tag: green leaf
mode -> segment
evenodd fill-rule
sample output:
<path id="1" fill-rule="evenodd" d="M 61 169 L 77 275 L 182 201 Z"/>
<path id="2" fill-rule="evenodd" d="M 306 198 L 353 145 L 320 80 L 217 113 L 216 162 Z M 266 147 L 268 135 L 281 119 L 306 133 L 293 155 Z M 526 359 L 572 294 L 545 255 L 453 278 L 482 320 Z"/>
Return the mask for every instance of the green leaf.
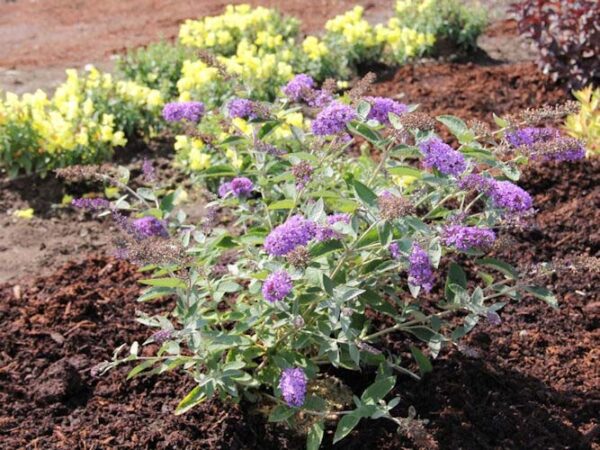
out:
<path id="1" fill-rule="evenodd" d="M 146 360 L 132 369 L 128 374 L 127 376 L 127 380 L 128 380 L 135 377 L 142 372 L 148 368 L 152 367 L 154 363 L 154 361 L 150 360 Z"/>
<path id="2" fill-rule="evenodd" d="M 402 176 L 411 176 L 417 178 L 422 178 L 423 172 L 419 170 L 412 167 L 402 166 L 397 166 L 388 169 L 388 172 L 393 175 Z"/>
<path id="3" fill-rule="evenodd" d="M 421 352 L 417 347 L 411 346 L 410 345 L 410 349 L 413 356 L 419 367 L 419 369 L 422 375 L 432 371 L 433 369 L 432 365 L 428 357 Z"/>
<path id="4" fill-rule="evenodd" d="M 182 399 L 176 408 L 175 415 L 179 415 L 183 414 L 199 404 L 206 400 L 206 396 L 204 393 L 202 386 L 196 386 Z"/>
<path id="5" fill-rule="evenodd" d="M 369 206 L 375 206 L 377 203 L 377 196 L 372 190 L 362 183 L 357 180 L 353 180 L 352 183 L 358 197 L 362 202 Z"/>
<path id="6" fill-rule="evenodd" d="M 335 283 L 325 274 L 323 272 L 321 280 L 321 284 L 323 289 L 328 295 L 333 296 L 334 294 Z"/>
<path id="7" fill-rule="evenodd" d="M 353 134 L 357 134 L 359 135 L 368 141 L 376 145 L 380 144 L 382 140 L 381 136 L 377 132 L 373 130 L 368 126 L 364 124 L 360 123 L 348 123 L 348 128 Z"/>
<path id="8" fill-rule="evenodd" d="M 367 388 L 362 394 L 361 399 L 364 402 L 376 403 L 383 399 L 394 387 L 396 383 L 396 377 L 392 376 L 381 379 L 377 381 Z"/>
<path id="9" fill-rule="evenodd" d="M 449 115 L 441 115 L 437 117 L 437 120 L 445 125 L 449 129 L 452 134 L 458 138 L 461 143 L 467 143 L 472 142 L 474 138 L 474 134 L 467 126 L 465 122 L 461 119 L 455 116 Z"/>
<path id="10" fill-rule="evenodd" d="M 214 177 L 235 176 L 236 172 L 232 166 L 225 164 L 216 165 L 209 168 L 203 171 L 200 175 L 202 177 L 210 178 Z"/>
<path id="11" fill-rule="evenodd" d="M 526 286 L 522 288 L 527 292 L 544 301 L 554 308 L 558 308 L 558 301 L 554 294 L 546 288 L 538 286 Z"/>
<path id="12" fill-rule="evenodd" d="M 323 422 L 317 422 L 312 426 L 308 432 L 306 450 L 318 450 L 321 444 L 323 438 L 324 432 L 324 427 Z"/>
<path id="13" fill-rule="evenodd" d="M 139 281 L 140 283 L 152 286 L 172 288 L 185 288 L 186 284 L 183 280 L 176 278 L 155 278 L 151 279 L 144 279 Z"/>
<path id="14" fill-rule="evenodd" d="M 321 242 L 311 246 L 310 251 L 310 255 L 313 257 L 318 257 L 331 252 L 338 250 L 344 249 L 343 244 L 338 240 L 328 240 L 330 241 Z"/>
<path id="15" fill-rule="evenodd" d="M 259 131 L 258 136 L 259 139 L 262 139 L 273 131 L 276 127 L 280 125 L 280 121 L 269 121 L 264 124 Z"/>
<path id="16" fill-rule="evenodd" d="M 475 260 L 476 264 L 485 266 L 493 268 L 502 273 L 506 276 L 511 279 L 518 279 L 518 273 L 516 269 L 509 264 L 503 261 L 498 260 L 494 258 L 483 258 Z"/>
<path id="17" fill-rule="evenodd" d="M 295 202 L 291 199 L 285 199 L 283 200 L 277 201 L 270 204 L 268 207 L 269 210 L 285 209 L 288 210 L 294 208 L 295 204 Z"/>
<path id="18" fill-rule="evenodd" d="M 335 433 L 333 441 L 334 444 L 338 442 L 348 435 L 357 425 L 361 418 L 359 415 L 354 412 L 343 416 L 338 423 Z"/>
<path id="19" fill-rule="evenodd" d="M 361 120 L 366 120 L 369 113 L 371 109 L 371 104 L 363 100 L 361 100 L 358 105 L 357 107 L 357 111 L 358 115 Z"/>
<path id="20" fill-rule="evenodd" d="M 445 293 L 446 297 L 449 301 L 453 301 L 455 298 L 455 293 L 450 288 L 451 284 L 457 285 L 465 289 L 467 288 L 467 280 L 466 275 L 464 271 L 461 266 L 453 262 L 450 264 L 445 286 Z"/>
<path id="21" fill-rule="evenodd" d="M 280 422 L 286 420 L 293 415 L 294 415 L 295 411 L 291 408 L 284 405 L 278 405 L 273 409 L 268 418 L 268 422 Z"/>
<path id="22" fill-rule="evenodd" d="M 144 291 L 142 295 L 136 300 L 139 302 L 144 302 L 167 296 L 173 294 L 174 290 L 173 288 L 157 287 L 153 287 Z"/>

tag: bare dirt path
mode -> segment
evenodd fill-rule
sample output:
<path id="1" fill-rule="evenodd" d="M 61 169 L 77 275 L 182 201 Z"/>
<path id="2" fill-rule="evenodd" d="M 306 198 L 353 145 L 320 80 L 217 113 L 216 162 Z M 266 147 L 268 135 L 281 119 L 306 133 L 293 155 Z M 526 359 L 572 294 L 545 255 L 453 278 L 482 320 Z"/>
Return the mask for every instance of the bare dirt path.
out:
<path id="1" fill-rule="evenodd" d="M 40 88 L 53 89 L 64 77 L 64 67 L 80 67 L 88 63 L 93 63 L 108 71 L 111 67 L 114 55 L 162 39 L 175 39 L 181 22 L 190 18 L 220 14 L 227 4 L 247 3 L 277 8 L 283 12 L 302 19 L 302 29 L 306 32 L 318 32 L 326 20 L 357 5 L 364 6 L 368 18 L 377 21 L 384 20 L 392 11 L 393 0 L 147 0 L 0 0 L 0 89 L 21 93 Z"/>

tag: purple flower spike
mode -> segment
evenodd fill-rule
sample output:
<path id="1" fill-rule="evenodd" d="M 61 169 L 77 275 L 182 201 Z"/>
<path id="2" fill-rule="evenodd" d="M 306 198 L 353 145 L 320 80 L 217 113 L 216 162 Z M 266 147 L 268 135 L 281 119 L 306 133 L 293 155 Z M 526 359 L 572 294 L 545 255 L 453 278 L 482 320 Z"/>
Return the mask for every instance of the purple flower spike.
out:
<path id="1" fill-rule="evenodd" d="M 560 137 L 558 130 L 551 128 L 542 128 L 528 127 L 522 129 L 507 133 L 506 136 L 507 141 L 514 147 L 526 146 L 530 146 L 536 143 L 550 141 Z"/>
<path id="2" fill-rule="evenodd" d="M 380 97 L 365 97 L 365 100 L 371 104 L 371 108 L 367 117 L 367 119 L 372 119 L 376 120 L 381 124 L 389 124 L 389 113 L 393 113 L 399 116 L 407 112 L 408 108 L 406 105 L 388 98 Z"/>
<path id="3" fill-rule="evenodd" d="M 495 242 L 496 236 L 493 230 L 477 227 L 472 227 L 456 225 L 446 227 L 443 238 L 445 246 L 453 246 L 459 250 L 464 251 L 474 248 L 488 248 Z"/>
<path id="4" fill-rule="evenodd" d="M 448 175 L 459 176 L 466 168 L 466 162 L 463 155 L 442 141 L 438 138 L 431 138 L 419 144 L 419 148 L 425 157 L 425 166 L 429 168 L 434 167 L 442 173 Z"/>
<path id="5" fill-rule="evenodd" d="M 428 292 L 433 288 L 434 278 L 431 262 L 428 255 L 416 242 L 413 246 L 409 260 L 410 265 L 408 272 L 409 276 L 408 280 L 411 285 L 415 286 L 419 286 Z"/>
<path id="6" fill-rule="evenodd" d="M 222 184 L 219 188 L 218 192 L 220 197 L 224 197 L 230 194 L 238 198 L 247 197 L 250 195 L 254 188 L 253 184 L 251 180 L 245 177 L 237 177 L 230 181 Z"/>
<path id="7" fill-rule="evenodd" d="M 399 244 L 396 242 L 392 242 L 389 246 L 389 251 L 392 258 L 397 260 L 400 259 L 400 251 Z"/>
<path id="8" fill-rule="evenodd" d="M 230 101 L 227 107 L 230 118 L 243 118 L 241 119 L 255 118 L 256 116 L 254 109 L 254 104 L 251 100 L 239 98 Z"/>
<path id="9" fill-rule="evenodd" d="M 73 199 L 71 203 L 74 207 L 90 210 L 95 210 L 106 209 L 110 208 L 110 203 L 108 200 L 101 198 L 79 198 L 77 199 Z"/>
<path id="10" fill-rule="evenodd" d="M 351 220 L 351 218 L 350 214 L 344 213 L 338 213 L 330 215 L 327 218 L 327 222 L 329 225 L 333 225 L 339 222 L 346 223 L 344 224 L 349 224 Z"/>
<path id="11" fill-rule="evenodd" d="M 490 184 L 489 192 L 494 206 L 501 208 L 514 213 L 524 213 L 530 210 L 532 207 L 533 202 L 531 196 L 523 189 L 509 181 L 497 181 L 493 180 Z"/>
<path id="12" fill-rule="evenodd" d="M 205 111 L 205 107 L 202 102 L 190 101 L 188 102 L 175 102 L 167 103 L 164 107 L 162 113 L 164 119 L 169 122 L 178 122 L 184 120 L 191 122 L 198 122 L 202 117 Z"/>
<path id="13" fill-rule="evenodd" d="M 290 407 L 299 407 L 303 405 L 305 399 L 307 387 L 307 378 L 302 368 L 288 368 L 283 370 L 279 384 L 279 389 L 281 390 L 283 398 Z"/>
<path id="14" fill-rule="evenodd" d="M 303 100 L 307 92 L 312 92 L 315 83 L 313 79 L 309 76 L 305 74 L 298 74 L 290 81 L 289 81 L 287 85 L 283 87 L 283 92 L 291 101 L 296 102 Z"/>
<path id="15" fill-rule="evenodd" d="M 264 241 L 264 247 L 266 252 L 273 256 L 284 256 L 299 246 L 304 246 L 317 235 L 317 225 L 313 222 L 300 215 L 295 215 L 290 218 L 284 223 L 274 228 Z"/>
<path id="16" fill-rule="evenodd" d="M 280 301 L 290 294 L 293 288 L 292 280 L 289 274 L 282 269 L 271 274 L 265 281 L 262 288 L 262 292 L 265 299 L 270 302 L 273 303 Z"/>
<path id="17" fill-rule="evenodd" d="M 142 239 L 153 237 L 168 237 L 168 233 L 166 228 L 164 222 L 152 216 L 148 216 L 141 218 L 137 219 L 132 222 L 132 226 L 133 230 L 137 236 Z"/>
<path id="18" fill-rule="evenodd" d="M 333 101 L 317 115 L 312 124 L 312 131 L 316 136 L 334 135 L 344 130 L 347 123 L 355 119 L 357 115 L 353 108 L 337 101 Z"/>

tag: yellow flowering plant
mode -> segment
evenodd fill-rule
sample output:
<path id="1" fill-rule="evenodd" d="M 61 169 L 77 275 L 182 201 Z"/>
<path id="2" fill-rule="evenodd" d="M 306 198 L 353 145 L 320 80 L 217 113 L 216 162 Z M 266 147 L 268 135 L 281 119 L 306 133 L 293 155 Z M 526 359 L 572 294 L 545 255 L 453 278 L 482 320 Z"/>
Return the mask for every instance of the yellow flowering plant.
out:
<path id="1" fill-rule="evenodd" d="M 126 136 L 138 134 L 149 134 L 156 123 L 156 119 L 164 101 L 160 92 L 131 81 L 114 81 L 111 75 L 102 73 L 90 65 L 82 77 L 74 70 L 67 70 L 67 79 L 56 90 L 50 99 L 41 89 L 32 94 L 27 93 L 20 97 L 8 92 L 0 102 L 0 135 L 4 136 L 0 143 L 0 165 L 13 177 L 23 170 L 27 172 L 37 171 L 44 172 L 53 168 L 79 163 L 89 164 L 104 160 L 111 156 L 114 148 L 124 146 L 127 142 Z"/>
<path id="2" fill-rule="evenodd" d="M 579 104 L 579 112 L 569 115 L 566 119 L 564 127 L 567 133 L 573 137 L 581 140 L 586 143 L 586 147 L 588 156 L 596 156 L 600 155 L 600 88 L 594 88 L 591 85 L 581 90 L 572 92 Z"/>
<path id="3" fill-rule="evenodd" d="M 398 26 L 411 28 L 419 32 L 435 36 L 438 46 L 447 45 L 454 49 L 461 51 L 469 51 L 475 48 L 478 36 L 482 33 L 487 23 L 487 19 L 485 11 L 476 0 L 471 0 L 467 3 L 460 0 L 397 0 L 395 7 Z"/>

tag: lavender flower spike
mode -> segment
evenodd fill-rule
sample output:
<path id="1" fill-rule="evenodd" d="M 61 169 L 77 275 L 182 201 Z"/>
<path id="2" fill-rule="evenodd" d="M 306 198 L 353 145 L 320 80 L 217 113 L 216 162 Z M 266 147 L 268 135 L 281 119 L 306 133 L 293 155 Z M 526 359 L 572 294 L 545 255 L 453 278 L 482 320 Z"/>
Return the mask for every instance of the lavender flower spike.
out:
<path id="1" fill-rule="evenodd" d="M 254 111 L 254 103 L 250 100 L 241 98 L 237 98 L 230 101 L 227 106 L 228 112 L 230 118 L 240 118 L 245 119 L 257 117 Z"/>
<path id="2" fill-rule="evenodd" d="M 365 97 L 364 99 L 371 104 L 371 108 L 367 117 L 367 119 L 372 119 L 376 120 L 381 124 L 389 124 L 389 113 L 393 113 L 399 116 L 409 111 L 407 105 L 398 102 L 392 99 L 383 97 Z"/>
<path id="3" fill-rule="evenodd" d="M 273 256 L 284 256 L 299 246 L 304 246 L 317 235 L 317 224 L 299 215 L 295 215 L 290 218 L 284 223 L 274 228 L 264 241 L 264 247 L 266 252 Z"/>
<path id="4" fill-rule="evenodd" d="M 288 295 L 292 291 L 293 287 L 292 281 L 290 275 L 283 270 L 279 270 L 279 271 L 272 273 L 265 281 L 262 288 L 262 292 L 265 299 L 270 302 L 273 303 L 280 301 Z"/>
<path id="5" fill-rule="evenodd" d="M 229 182 L 222 184 L 219 188 L 219 194 L 222 198 L 230 194 L 238 198 L 247 197 L 250 195 L 254 188 L 254 186 L 251 180 L 245 177 L 237 177 Z"/>
<path id="6" fill-rule="evenodd" d="M 103 198 L 79 198 L 77 199 L 73 199 L 71 203 L 74 207 L 83 209 L 92 210 L 97 210 L 110 208 L 110 202 Z"/>
<path id="7" fill-rule="evenodd" d="M 309 75 L 303 74 L 298 74 L 290 81 L 289 81 L 287 85 L 283 87 L 283 92 L 291 101 L 295 102 L 299 102 L 306 96 L 307 92 L 312 92 L 315 83 L 313 79 Z"/>
<path id="8" fill-rule="evenodd" d="M 312 131 L 316 136 L 334 135 L 344 130 L 347 123 L 353 120 L 357 117 L 356 111 L 351 107 L 337 101 L 333 101 L 317 115 L 311 125 Z"/>
<path id="9" fill-rule="evenodd" d="M 485 248 L 490 247 L 494 243 L 496 236 L 493 230 L 477 227 L 473 227 L 457 225 L 452 225 L 445 228 L 443 235 L 444 244 L 448 246 L 453 246 L 459 250 L 464 251 L 474 248 Z"/>
<path id="10" fill-rule="evenodd" d="M 501 208 L 514 213 L 524 213 L 530 210 L 532 207 L 533 202 L 531 196 L 523 189 L 509 181 L 494 181 L 490 185 L 489 192 L 494 206 Z"/>
<path id="11" fill-rule="evenodd" d="M 419 144 L 419 148 L 425 157 L 425 166 L 429 168 L 434 167 L 442 173 L 448 175 L 458 176 L 465 171 L 467 165 L 463 155 L 439 139 L 434 137 L 427 140 Z"/>
<path id="12" fill-rule="evenodd" d="M 279 384 L 279 388 L 286 403 L 291 407 L 299 407 L 303 405 L 305 399 L 307 387 L 307 378 L 302 368 L 288 368 L 283 370 Z"/>
<path id="13" fill-rule="evenodd" d="M 205 111 L 205 107 L 202 102 L 192 101 L 187 102 L 175 102 L 167 103 L 164 107 L 162 113 L 164 119 L 169 122 L 177 122 L 185 120 L 192 122 L 198 122 L 202 117 Z"/>
<path id="14" fill-rule="evenodd" d="M 151 237 L 161 237 L 165 238 L 169 236 L 166 228 L 164 222 L 152 216 L 148 216 L 146 217 L 140 218 L 133 221 L 132 227 L 137 237 L 143 239 Z"/>
<path id="15" fill-rule="evenodd" d="M 408 280 L 411 285 L 415 286 L 419 286 L 428 292 L 433 288 L 434 276 L 431 262 L 428 255 L 416 242 L 413 246 L 409 260 L 410 265 L 408 272 L 409 276 Z"/>

